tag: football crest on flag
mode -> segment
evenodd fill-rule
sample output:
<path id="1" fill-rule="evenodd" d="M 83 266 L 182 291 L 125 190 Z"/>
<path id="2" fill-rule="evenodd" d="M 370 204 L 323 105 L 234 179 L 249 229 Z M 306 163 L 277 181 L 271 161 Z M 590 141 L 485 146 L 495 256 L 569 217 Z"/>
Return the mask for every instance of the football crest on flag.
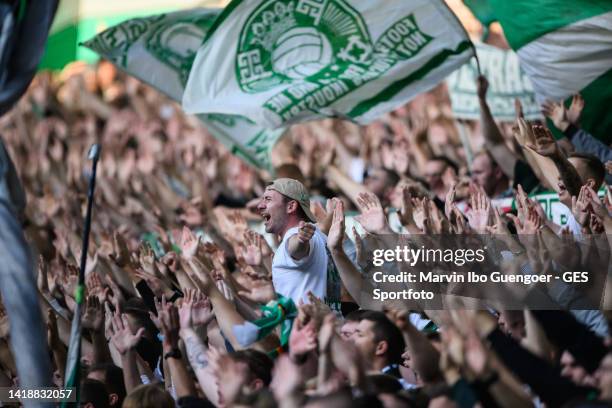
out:
<path id="1" fill-rule="evenodd" d="M 260 125 L 270 128 L 330 116 L 342 117 L 361 123 L 366 123 L 404 103 L 417 94 L 434 86 L 453 70 L 468 60 L 472 54 L 471 44 L 464 30 L 444 3 L 439 1 L 387 2 L 382 3 L 369 1 L 352 3 L 345 0 L 288 0 L 246 1 L 235 0 L 224 10 L 198 51 L 183 97 L 183 107 L 189 113 L 209 113 L 242 114 Z"/>

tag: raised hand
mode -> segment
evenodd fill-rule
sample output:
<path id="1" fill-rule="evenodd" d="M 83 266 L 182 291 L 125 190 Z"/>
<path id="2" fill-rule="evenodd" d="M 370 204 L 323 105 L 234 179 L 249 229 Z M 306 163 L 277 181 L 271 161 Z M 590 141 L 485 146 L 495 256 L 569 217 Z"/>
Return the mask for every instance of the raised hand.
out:
<path id="1" fill-rule="evenodd" d="M 178 347 L 179 333 L 180 327 L 178 310 L 171 302 L 167 302 L 164 295 L 160 303 L 155 297 L 155 304 L 157 312 L 157 316 L 150 312 L 149 315 L 151 319 L 164 337 L 163 341 L 165 348 L 173 349 Z"/>
<path id="2" fill-rule="evenodd" d="M 597 193 L 591 186 L 587 184 L 583 187 L 585 187 L 586 201 L 588 201 L 590 206 L 590 210 L 600 218 L 605 219 L 608 215 L 608 211 L 605 206 L 602 202 Z M 607 191 L 609 188 L 607 185 L 606 187 Z M 608 191 L 605 192 L 608 193 Z"/>
<path id="3" fill-rule="evenodd" d="M 364 248 L 363 239 L 354 226 L 352 228 L 352 233 L 354 238 L 356 254 L 356 260 L 359 267 L 363 270 L 367 268 L 369 261 L 366 252 Z"/>
<path id="4" fill-rule="evenodd" d="M 310 321 L 309 323 L 301 327 L 296 324 L 293 325 L 289 339 L 289 353 L 291 358 L 295 360 L 300 358 L 313 351 L 317 348 L 317 335 L 315 328 L 314 321 Z"/>
<path id="5" fill-rule="evenodd" d="M 87 290 L 88 292 L 88 296 L 93 296 L 97 297 L 102 303 L 106 297 L 106 291 L 103 285 L 102 281 L 100 277 L 96 272 L 93 272 L 88 275 L 86 282 Z"/>
<path id="6" fill-rule="evenodd" d="M 335 333 L 335 316 L 332 314 L 326 315 L 321 326 L 318 334 L 318 338 L 319 352 L 322 353 L 329 351 L 331 344 L 332 337 Z"/>
<path id="7" fill-rule="evenodd" d="M 480 188 L 476 186 L 473 186 L 470 196 L 471 211 L 467 215 L 470 226 L 475 230 L 481 233 L 485 231 L 489 223 L 491 208 L 491 204 L 490 200 L 484 191 Z"/>
<path id="8" fill-rule="evenodd" d="M 551 119 L 555 127 L 563 132 L 566 130 L 570 123 L 568 118 L 567 111 L 563 103 L 563 101 L 557 102 L 546 100 L 541 107 L 543 115 Z"/>
<path id="9" fill-rule="evenodd" d="M 605 232 L 603 221 L 600 217 L 593 213 L 590 214 L 589 224 L 589 228 L 592 234 L 601 234 Z"/>
<path id="10" fill-rule="evenodd" d="M 333 212 L 333 217 L 331 226 L 328 233 L 327 243 L 328 247 L 331 251 L 335 250 L 342 249 L 342 245 L 344 237 L 345 226 L 344 211 L 344 205 L 342 201 L 338 200 Z"/>
<path id="11" fill-rule="evenodd" d="M 135 334 L 130 327 L 126 314 L 115 314 L 112 320 L 111 331 L 111 341 L 119 353 L 123 355 L 132 350 L 137 346 L 141 338 L 143 337 L 145 329 L 140 327 Z"/>
<path id="12" fill-rule="evenodd" d="M 117 231 L 113 233 L 113 252 L 110 257 L 118 266 L 123 267 L 129 264 L 130 260 L 130 256 L 128 247 L 123 236 L 120 232 Z"/>
<path id="13" fill-rule="evenodd" d="M 584 100 L 580 94 L 573 95 L 571 104 L 567 112 L 567 118 L 573 125 L 578 126 L 580 120 L 581 114 L 585 104 Z"/>
<path id="14" fill-rule="evenodd" d="M 535 144 L 527 144 L 528 147 L 540 155 L 554 159 L 559 157 L 562 153 L 559 147 L 555 141 L 550 130 L 540 125 L 535 125 L 532 127 L 535 138 Z"/>
<path id="15" fill-rule="evenodd" d="M 242 256 L 247 264 L 253 266 L 260 266 L 262 263 L 262 239 L 261 235 L 251 230 L 247 230 L 243 236 L 244 241 L 242 248 Z"/>
<path id="16" fill-rule="evenodd" d="M 227 216 L 228 221 L 233 225 L 234 231 L 239 234 L 243 234 L 248 228 L 247 222 L 245 218 L 240 211 L 231 211 Z"/>
<path id="17" fill-rule="evenodd" d="M 517 121 L 518 128 L 514 135 L 519 145 L 524 146 L 529 146 L 535 144 L 535 136 L 531 125 L 523 118 L 518 118 Z"/>
<path id="18" fill-rule="evenodd" d="M 272 300 L 276 299 L 277 297 L 274 287 L 271 280 L 264 277 L 251 277 L 249 285 L 242 290 L 238 290 L 238 295 L 241 297 L 256 303 L 265 304 Z"/>
<path id="19" fill-rule="evenodd" d="M 184 227 L 182 231 L 181 244 L 181 255 L 185 260 L 190 260 L 195 256 L 198 251 L 200 241 L 200 237 L 196 237 L 193 233 L 188 227 Z"/>
<path id="20" fill-rule="evenodd" d="M 305 243 L 309 242 L 310 240 L 313 236 L 316 229 L 315 225 L 311 223 L 300 221 L 298 228 L 297 238 L 300 242 Z"/>
<path id="21" fill-rule="evenodd" d="M 75 293 L 78 283 L 78 278 L 79 270 L 76 265 L 68 264 L 65 269 L 64 274 L 61 278 L 61 285 L 64 295 L 74 299 Z"/>
<path id="22" fill-rule="evenodd" d="M 303 383 L 303 377 L 300 366 L 291 361 L 291 358 L 285 354 L 283 354 L 276 359 L 273 374 L 273 378 L 270 387 L 277 401 L 286 401 L 298 392 Z"/>
<path id="23" fill-rule="evenodd" d="M 185 296 L 182 301 L 179 311 L 179 318 L 181 330 L 182 329 L 190 328 L 202 325 L 207 326 L 214 318 L 214 314 L 209 299 L 198 290 L 186 288 L 184 292 Z"/>
<path id="24" fill-rule="evenodd" d="M 527 217 L 523 223 L 523 234 L 534 234 L 538 232 L 543 225 L 543 221 L 537 212 L 534 208 L 530 208 L 528 212 Z"/>
<path id="25" fill-rule="evenodd" d="M 100 301 L 98 297 L 94 296 L 88 296 L 87 298 L 85 311 L 82 317 L 82 327 L 89 330 L 97 332 L 102 332 L 104 328 L 105 316 L 105 310 L 103 305 Z"/>
<path id="26" fill-rule="evenodd" d="M 144 280 L 151 290 L 155 295 L 155 296 L 160 297 L 166 293 L 172 291 L 171 287 L 168 286 L 164 281 L 164 280 L 155 275 L 149 273 L 142 269 L 138 269 L 134 271 L 134 275 L 140 279 Z"/>
<path id="27" fill-rule="evenodd" d="M 499 208 L 493 208 L 494 220 L 493 225 L 486 228 L 488 232 L 492 234 L 499 235 L 505 235 L 507 236 L 511 235 L 510 231 L 507 226 L 506 222 L 502 218 Z"/>
<path id="28" fill-rule="evenodd" d="M 153 251 L 151 247 L 147 244 L 143 244 L 140 248 L 139 253 L 139 263 L 142 269 L 147 273 L 155 276 L 157 272 L 155 264 L 155 256 Z"/>
<path id="29" fill-rule="evenodd" d="M 428 197 L 424 197 L 420 199 L 418 198 L 412 199 L 413 210 L 413 214 L 414 222 L 419 229 L 423 231 L 428 227 L 427 225 L 429 221 L 429 201 L 430 201 Z"/>
<path id="30" fill-rule="evenodd" d="M 416 226 L 413 214 L 414 213 L 414 209 L 412 201 L 413 200 L 408 186 L 403 186 L 401 191 L 402 195 L 402 206 L 401 210 L 399 214 L 400 221 L 403 226 L 407 227 L 412 225 Z"/>
<path id="31" fill-rule="evenodd" d="M 361 214 L 355 217 L 355 220 L 360 223 L 367 232 L 375 234 L 389 234 L 393 233 L 389 226 L 382 206 L 377 196 L 372 193 L 366 192 L 362 192 L 357 196 L 357 201 Z"/>
<path id="32" fill-rule="evenodd" d="M 589 186 L 585 185 L 581 187 L 578 197 L 572 196 L 572 213 L 578 224 L 584 227 L 589 223 L 589 212 L 591 197 L 588 191 L 588 187 Z"/>

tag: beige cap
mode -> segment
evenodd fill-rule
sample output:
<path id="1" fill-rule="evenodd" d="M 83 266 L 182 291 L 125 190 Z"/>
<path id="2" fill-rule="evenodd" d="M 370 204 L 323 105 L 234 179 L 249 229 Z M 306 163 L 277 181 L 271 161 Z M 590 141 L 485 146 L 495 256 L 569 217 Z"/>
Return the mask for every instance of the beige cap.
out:
<path id="1" fill-rule="evenodd" d="M 283 195 L 298 202 L 306 215 L 312 222 L 316 222 L 316 219 L 310 210 L 310 204 L 309 195 L 304 185 L 300 182 L 294 179 L 288 178 L 280 178 L 273 181 L 273 183 L 266 188 L 274 190 Z"/>

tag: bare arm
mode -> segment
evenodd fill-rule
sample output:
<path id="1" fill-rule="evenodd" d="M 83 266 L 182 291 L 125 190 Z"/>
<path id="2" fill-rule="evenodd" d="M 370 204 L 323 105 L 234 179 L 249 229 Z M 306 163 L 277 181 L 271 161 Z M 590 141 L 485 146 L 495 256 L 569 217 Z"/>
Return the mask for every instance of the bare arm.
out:
<path id="1" fill-rule="evenodd" d="M 135 349 L 137 345 L 144 333 L 144 328 L 140 328 L 136 334 L 132 333 L 128 323 L 127 316 L 124 314 L 121 315 L 117 314 L 113 317 L 112 324 L 112 341 L 115 347 L 121 356 L 121 365 L 123 369 L 125 387 L 128 394 L 141 383 L 137 365 L 137 355 Z"/>
<path id="2" fill-rule="evenodd" d="M 204 271 L 200 263 L 195 258 L 188 262 L 187 270 L 190 277 L 198 288 L 210 299 L 217 321 L 222 332 L 233 348 L 237 350 L 244 349 L 237 340 L 234 334 L 233 327 L 244 324 L 246 320 L 237 312 L 233 304 L 225 298 L 212 281 L 211 277 Z M 257 342 L 249 347 L 264 351 L 266 351 L 261 342 Z"/>
<path id="3" fill-rule="evenodd" d="M 327 175 L 328 179 L 338 186 L 338 188 L 354 203 L 352 204 L 358 205 L 358 201 L 357 199 L 360 193 L 370 191 L 364 186 L 354 181 L 347 176 L 335 167 L 330 165 L 327 169 Z"/>
<path id="4" fill-rule="evenodd" d="M 178 349 L 179 337 L 179 320 L 178 311 L 176 307 L 169 303 L 165 303 L 165 298 L 162 304 L 162 310 L 158 310 L 158 321 L 164 338 L 163 343 L 163 351 L 164 357 L 168 365 L 171 378 L 176 390 L 176 394 L 178 398 L 196 395 L 195 385 L 190 375 L 187 370 L 183 357 L 175 354 Z"/>
<path id="5" fill-rule="evenodd" d="M 181 329 L 180 335 L 184 342 L 188 360 L 205 395 L 214 405 L 218 405 L 218 392 L 217 387 L 213 373 L 209 365 L 207 354 L 207 349 L 204 342 L 192 328 Z"/>
<path id="6" fill-rule="evenodd" d="M 573 165 L 569 161 L 554 140 L 549 130 L 541 126 L 534 126 L 532 127 L 535 138 L 535 144 L 528 147 L 539 155 L 549 158 L 553 163 L 561 179 L 571 196 L 578 196 L 582 183 L 581 179 Z"/>
<path id="7" fill-rule="evenodd" d="M 483 136 L 485 140 L 485 145 L 487 149 L 491 154 L 502 170 L 509 178 L 514 178 L 514 169 L 517 159 L 516 155 L 510 149 L 506 144 L 502 135 L 492 115 L 489 107 L 486 101 L 486 94 L 488 87 L 488 80 L 483 76 L 479 76 L 477 80 L 478 96 L 480 107 L 480 117 Z"/>
<path id="8" fill-rule="evenodd" d="M 316 227 L 310 223 L 306 223 L 302 221 L 299 226 L 298 233 L 290 237 L 287 242 L 287 250 L 291 257 L 295 260 L 300 260 L 308 256 L 310 251 L 311 239 L 314 234 Z"/>

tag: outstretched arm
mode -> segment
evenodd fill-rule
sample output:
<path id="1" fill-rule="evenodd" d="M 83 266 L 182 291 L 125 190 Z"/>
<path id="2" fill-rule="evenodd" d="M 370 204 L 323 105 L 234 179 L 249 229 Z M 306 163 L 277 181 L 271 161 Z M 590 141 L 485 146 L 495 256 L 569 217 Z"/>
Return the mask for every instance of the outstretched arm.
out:
<path id="1" fill-rule="evenodd" d="M 509 178 L 514 178 L 514 169 L 517 159 L 516 155 L 510 149 L 506 144 L 500 131 L 492 115 L 486 99 L 486 95 L 489 83 L 484 75 L 477 78 L 477 90 L 480 107 L 480 116 L 483 136 L 485 140 L 485 145 L 487 149 L 491 154 L 502 170 Z"/>

